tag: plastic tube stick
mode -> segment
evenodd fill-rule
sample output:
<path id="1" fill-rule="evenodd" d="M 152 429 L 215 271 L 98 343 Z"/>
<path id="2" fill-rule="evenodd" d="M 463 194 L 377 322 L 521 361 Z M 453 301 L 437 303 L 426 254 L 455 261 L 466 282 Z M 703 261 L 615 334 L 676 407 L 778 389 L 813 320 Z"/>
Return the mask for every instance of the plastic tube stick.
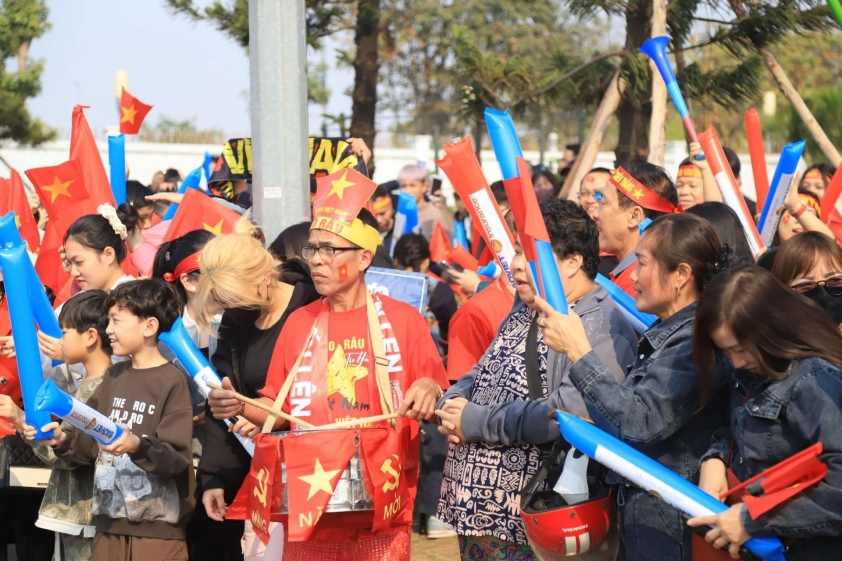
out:
<path id="1" fill-rule="evenodd" d="M 745 112 L 745 126 L 748 145 L 756 194 L 756 202 L 758 208 L 763 208 L 769 188 L 769 183 L 765 150 L 761 126 L 759 117 L 755 109 L 751 109 Z"/>
<path id="2" fill-rule="evenodd" d="M 628 294 L 609 279 L 601 274 L 597 274 L 596 280 L 608 293 L 620 307 L 626 317 L 630 322 L 634 330 L 640 334 L 644 333 L 657 320 L 656 316 L 637 310 L 635 300 Z"/>
<path id="3" fill-rule="evenodd" d="M 681 117 L 688 134 L 693 142 L 698 142 L 698 137 L 684 98 L 681 92 L 671 65 L 667 57 L 666 48 L 669 41 L 669 36 L 659 36 L 647 40 L 641 47 L 641 52 L 651 58 L 655 63 L 666 85 L 668 94 L 669 94 L 677 111 Z"/>
<path id="4" fill-rule="evenodd" d="M 110 171 L 110 181 L 113 194 L 117 205 L 122 204 L 126 202 L 126 185 L 127 179 L 126 174 L 125 151 L 125 137 L 123 133 L 115 136 L 108 136 L 108 152 Z"/>
<path id="5" fill-rule="evenodd" d="M 769 192 L 760 217 L 759 224 L 761 237 L 766 246 L 771 245 L 781 218 L 783 205 L 795 176 L 800 159 L 806 144 L 805 139 L 784 147 L 770 186 Z"/>
<path id="6" fill-rule="evenodd" d="M 516 158 L 524 155 L 512 120 L 508 110 L 502 111 L 493 108 L 487 107 L 484 112 L 487 128 L 494 152 L 500 166 L 504 180 L 511 179 L 519 176 Z"/>
<path id="7" fill-rule="evenodd" d="M 101 444 L 108 445 L 117 440 L 124 433 L 123 428 L 103 414 L 95 410 L 86 404 L 60 390 L 51 379 L 47 379 L 38 391 L 35 400 L 36 411 L 49 413 L 62 419 L 88 435 Z"/>
<path id="8" fill-rule="evenodd" d="M 828 3 L 838 23 L 842 26 L 842 5 L 839 0 L 828 0 Z"/>
<path id="9" fill-rule="evenodd" d="M 15 347 L 19 381 L 23 397 L 26 422 L 37 429 L 35 440 L 49 439 L 51 435 L 42 432 L 41 428 L 51 421 L 49 413 L 36 411 L 35 399 L 43 380 L 35 323 L 29 292 L 25 264 L 31 263 L 24 244 L 0 248 L 0 266 L 2 270 Z"/>
<path id="10" fill-rule="evenodd" d="M 728 162 L 714 127 L 710 126 L 706 131 L 699 135 L 699 139 L 725 203 L 736 212 L 748 239 L 753 255 L 758 255 L 764 246 L 753 218 L 750 213 Z"/>

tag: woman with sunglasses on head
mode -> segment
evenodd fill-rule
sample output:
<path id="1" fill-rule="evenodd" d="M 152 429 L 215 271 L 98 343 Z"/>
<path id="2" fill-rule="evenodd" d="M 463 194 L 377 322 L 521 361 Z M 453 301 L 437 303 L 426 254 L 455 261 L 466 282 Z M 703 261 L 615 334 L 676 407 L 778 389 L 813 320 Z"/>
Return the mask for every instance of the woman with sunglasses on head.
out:
<path id="1" fill-rule="evenodd" d="M 771 272 L 778 280 L 819 305 L 837 325 L 842 324 L 842 250 L 836 241 L 818 232 L 806 232 L 791 239 L 782 245 L 775 259 Z"/>
<path id="2" fill-rule="evenodd" d="M 820 442 L 824 448 L 818 459 L 828 467 L 827 474 L 817 483 L 810 485 L 763 515 L 752 518 L 743 502 L 716 516 L 699 517 L 688 522 L 692 526 L 713 526 L 705 538 L 717 548 L 728 548 L 735 559 L 740 545 L 752 537 L 773 536 L 795 539 L 786 552 L 785 559 L 838 560 L 842 549 L 842 433 L 838 430 L 842 422 L 842 336 L 833 321 L 819 312 L 819 308 L 776 280 L 770 273 L 756 266 L 745 266 L 717 276 L 709 284 L 698 303 L 693 340 L 693 358 L 699 369 L 703 392 L 718 375 L 719 356 L 726 355 L 737 369 L 730 385 L 730 431 L 719 430 L 701 464 L 707 478 L 701 487 L 715 496 L 728 488 L 726 468 L 730 468 L 739 481 L 746 480 Z"/>
<path id="3" fill-rule="evenodd" d="M 264 387 L 274 349 L 282 328 L 291 313 L 318 298 L 313 282 L 294 258 L 276 268 L 274 256 L 253 236 L 255 227 L 248 221 L 239 221 L 234 233 L 213 239 L 203 248 L 196 295 L 193 300 L 199 328 L 209 328 L 215 314 L 222 313 L 216 351 L 210 359 L 220 378 L 230 379 L 233 389 L 251 398 L 259 397 L 257 392 Z M 213 411 L 217 404 L 210 398 L 206 415 L 206 439 L 198 471 L 203 491 L 202 502 L 211 520 L 222 522 L 226 511 L 249 472 L 252 459 L 223 422 L 213 417 Z M 246 522 L 246 559 L 260 554 L 260 543 Z M 243 419 L 232 430 L 248 433 L 255 427 Z M 228 546 L 239 549 L 239 542 L 232 544 Z M 238 523 L 242 534 L 244 525 Z"/>
<path id="4" fill-rule="evenodd" d="M 727 398 L 725 392 L 732 368 L 723 361 L 708 385 L 708 400 L 702 395 L 697 370 L 691 357 L 693 324 L 697 303 L 710 268 L 730 259 L 730 251 L 724 252 L 718 235 L 709 222 L 688 214 L 673 214 L 659 217 L 643 233 L 636 250 L 638 263 L 633 275 L 637 310 L 655 315 L 659 319 L 640 337 L 635 358 L 623 382 L 618 382 L 595 353 L 587 339 L 582 321 L 577 314 L 561 315 L 542 301 L 546 318 L 540 320 L 546 344 L 573 362 L 570 372 L 571 381 L 579 391 L 594 424 L 694 483 L 700 481 L 699 461 L 707 450 L 713 433 L 727 422 Z M 626 561 L 648 561 L 655 559 L 686 561 L 691 559 L 691 533 L 680 512 L 662 500 L 612 473 L 608 482 L 619 484 L 616 500 Z"/>

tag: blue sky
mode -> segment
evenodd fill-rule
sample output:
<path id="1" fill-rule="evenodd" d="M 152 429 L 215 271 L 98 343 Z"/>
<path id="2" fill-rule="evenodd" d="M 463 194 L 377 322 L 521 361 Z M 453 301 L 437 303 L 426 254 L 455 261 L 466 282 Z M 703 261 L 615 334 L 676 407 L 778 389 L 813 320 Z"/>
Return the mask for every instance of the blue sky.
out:
<path id="1" fill-rule="evenodd" d="M 163 115 L 177 120 L 194 119 L 199 128 L 219 128 L 233 136 L 248 134 L 250 128 L 248 111 L 249 61 L 244 49 L 207 23 L 195 24 L 180 16 L 171 16 L 160 0 L 115 1 L 111 0 L 48 0 L 50 31 L 31 45 L 30 58 L 44 60 L 45 68 L 42 78 L 42 93 L 27 104 L 32 113 L 59 131 L 60 139 L 69 137 L 71 109 L 77 103 L 91 106 L 86 115 L 98 138 L 104 127 L 117 124 L 117 110 L 114 95 L 114 78 L 118 68 L 129 71 L 131 93 L 154 108 L 146 120 L 154 124 Z M 353 81 L 350 73 L 344 70 L 331 72 L 330 81 L 334 92 L 329 111 L 350 113 L 350 101 L 340 93 Z M 321 108 L 310 107 L 310 126 L 312 133 L 318 131 Z M 10 61 L 6 64 L 12 72 L 16 67 L 16 62 Z"/>

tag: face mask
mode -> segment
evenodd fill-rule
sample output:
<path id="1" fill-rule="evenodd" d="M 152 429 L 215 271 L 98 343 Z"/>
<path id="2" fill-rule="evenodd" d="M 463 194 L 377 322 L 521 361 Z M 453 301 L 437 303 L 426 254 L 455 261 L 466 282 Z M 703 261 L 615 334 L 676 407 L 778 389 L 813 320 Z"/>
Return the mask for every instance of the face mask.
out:
<path id="1" fill-rule="evenodd" d="M 260 308 L 230 308 L 226 310 L 234 322 L 241 325 L 253 325 L 261 315 L 263 310 Z"/>
<path id="2" fill-rule="evenodd" d="M 803 293 L 803 295 L 809 298 L 819 305 L 832 319 L 837 325 L 842 324 L 842 296 L 835 296 L 829 293 L 824 286 L 819 286 Z"/>

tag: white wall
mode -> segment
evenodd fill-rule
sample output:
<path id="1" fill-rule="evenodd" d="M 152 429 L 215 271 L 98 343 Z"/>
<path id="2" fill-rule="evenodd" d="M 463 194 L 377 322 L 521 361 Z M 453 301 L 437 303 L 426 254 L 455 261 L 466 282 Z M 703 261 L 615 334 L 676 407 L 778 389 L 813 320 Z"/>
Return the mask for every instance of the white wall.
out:
<path id="1" fill-rule="evenodd" d="M 134 179 L 148 185 L 154 173 L 172 167 L 180 170 L 183 175 L 202 164 L 204 153 L 220 154 L 221 145 L 163 144 L 129 141 L 126 145 L 126 159 L 130 170 L 129 179 Z M 23 176 L 23 171 L 31 168 L 57 165 L 69 159 L 69 141 L 53 141 L 33 149 L 11 145 L 0 148 L 0 175 L 8 177 L 10 167 L 17 169 Z M 427 136 L 417 136 L 415 149 L 377 148 L 374 181 L 382 183 L 396 178 L 401 168 L 406 164 L 421 163 L 431 171 L 435 169 L 431 138 Z M 687 155 L 684 142 L 672 142 L 667 144 L 665 169 L 674 176 L 680 163 Z M 489 182 L 501 179 L 501 172 L 492 151 L 484 150 L 481 155 L 482 168 Z M 748 154 L 741 154 L 742 170 L 742 189 L 745 195 L 754 199 L 755 194 L 750 161 Z M 613 168 L 614 152 L 600 152 L 594 166 Z M 767 153 L 768 174 L 771 181 L 779 155 Z M 107 142 L 99 142 L 98 147 L 108 173 Z M 546 152 L 545 161 L 551 162 L 558 161 L 562 154 L 558 152 Z M 537 162 L 539 154 L 535 151 L 526 151 L 523 156 L 530 162 Z M 445 193 L 449 196 L 453 189 L 442 172 Z M 803 160 L 799 168 L 804 169 Z"/>

